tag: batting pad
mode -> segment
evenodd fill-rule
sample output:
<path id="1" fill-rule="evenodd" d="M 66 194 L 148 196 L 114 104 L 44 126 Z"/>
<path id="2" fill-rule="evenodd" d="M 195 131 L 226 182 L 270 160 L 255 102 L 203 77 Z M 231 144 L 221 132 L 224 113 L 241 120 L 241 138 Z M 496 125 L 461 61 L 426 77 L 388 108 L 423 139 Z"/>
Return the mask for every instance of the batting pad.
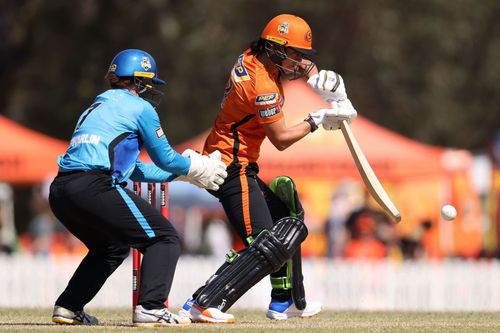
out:
<path id="1" fill-rule="evenodd" d="M 228 309 L 247 291 L 267 275 L 280 269 L 283 264 L 292 257 L 297 249 L 307 236 L 307 229 L 303 222 L 296 218 L 289 217 L 281 219 L 275 224 L 271 230 L 265 230 L 261 232 L 244 252 L 243 252 L 229 265 L 218 275 L 211 280 L 200 293 L 196 299 L 196 303 L 204 308 L 217 308 L 224 312 Z"/>

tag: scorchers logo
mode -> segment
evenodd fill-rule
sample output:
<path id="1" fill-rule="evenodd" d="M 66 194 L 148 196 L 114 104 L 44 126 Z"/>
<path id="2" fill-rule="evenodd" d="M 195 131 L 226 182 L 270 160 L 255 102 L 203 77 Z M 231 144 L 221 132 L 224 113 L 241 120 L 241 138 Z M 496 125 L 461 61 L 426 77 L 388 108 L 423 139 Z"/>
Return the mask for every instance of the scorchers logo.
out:
<path id="1" fill-rule="evenodd" d="M 282 23 L 278 26 L 278 30 L 279 34 L 288 34 L 289 30 L 289 24 L 288 22 L 284 22 Z"/>

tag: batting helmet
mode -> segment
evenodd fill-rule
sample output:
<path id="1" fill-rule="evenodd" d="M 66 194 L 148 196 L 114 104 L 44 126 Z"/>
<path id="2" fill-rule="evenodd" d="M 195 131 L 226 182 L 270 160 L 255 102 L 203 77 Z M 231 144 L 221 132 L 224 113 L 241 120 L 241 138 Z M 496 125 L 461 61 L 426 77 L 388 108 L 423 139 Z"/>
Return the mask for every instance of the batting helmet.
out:
<path id="1" fill-rule="evenodd" d="M 288 14 L 281 14 L 270 20 L 262 32 L 261 37 L 262 39 L 270 41 L 286 47 L 291 47 L 303 54 L 308 55 L 313 55 L 318 52 L 312 48 L 312 33 L 310 28 L 306 21 L 297 16 Z"/>

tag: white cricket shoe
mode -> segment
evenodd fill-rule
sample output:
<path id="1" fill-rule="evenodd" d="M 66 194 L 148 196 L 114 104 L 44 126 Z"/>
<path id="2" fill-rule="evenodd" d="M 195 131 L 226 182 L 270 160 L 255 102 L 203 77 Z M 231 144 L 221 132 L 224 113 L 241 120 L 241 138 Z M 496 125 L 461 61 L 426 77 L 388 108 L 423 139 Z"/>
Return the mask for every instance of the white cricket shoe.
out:
<path id="1" fill-rule="evenodd" d="M 229 324 L 234 323 L 235 319 L 233 315 L 225 313 L 216 308 L 203 308 L 199 306 L 195 303 L 193 303 L 190 312 L 192 322 L 213 323 L 225 323 Z"/>
<path id="2" fill-rule="evenodd" d="M 302 310 L 297 309 L 292 299 L 287 300 L 289 301 L 282 302 L 275 300 L 271 300 L 266 316 L 268 318 L 278 320 L 285 320 L 292 317 L 300 317 L 302 318 L 311 317 L 319 313 L 322 309 L 322 304 L 318 302 L 307 301 L 306 308 Z"/>
<path id="3" fill-rule="evenodd" d="M 134 311 L 133 316 L 133 325 L 137 327 L 159 327 L 168 326 L 183 325 L 187 325 L 191 324 L 191 320 L 188 318 L 178 316 L 172 313 L 166 308 L 148 310 L 144 308 L 140 305 L 137 305 Z"/>
<path id="4" fill-rule="evenodd" d="M 179 311 L 179 316 L 187 318 L 192 319 L 191 315 L 190 310 L 192 307 L 194 302 L 193 298 L 189 298 L 184 304 L 180 310 Z"/>
<path id="5" fill-rule="evenodd" d="M 56 305 L 53 310 L 52 321 L 57 324 L 74 325 L 97 325 L 98 321 L 96 317 L 89 315 L 83 311 L 76 311 L 74 312 L 68 309 Z"/>

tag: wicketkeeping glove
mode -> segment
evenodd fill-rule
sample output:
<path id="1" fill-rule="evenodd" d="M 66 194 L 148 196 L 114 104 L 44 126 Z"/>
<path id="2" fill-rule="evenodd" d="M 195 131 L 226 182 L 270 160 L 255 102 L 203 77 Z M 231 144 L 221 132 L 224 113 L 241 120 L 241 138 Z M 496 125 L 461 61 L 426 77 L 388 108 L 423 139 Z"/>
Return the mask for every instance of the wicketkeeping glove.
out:
<path id="1" fill-rule="evenodd" d="M 333 71 L 327 70 L 322 70 L 317 74 L 313 75 L 309 78 L 307 82 L 320 97 L 324 100 L 329 103 L 336 101 L 347 99 L 347 95 L 345 86 L 343 78 L 337 73 Z"/>
<path id="2" fill-rule="evenodd" d="M 221 153 L 217 150 L 209 155 L 202 155 L 191 149 L 186 149 L 182 155 L 191 159 L 191 166 L 187 175 L 178 177 L 174 180 L 186 181 L 199 187 L 215 191 L 219 189 L 219 187 L 224 181 L 227 176 L 226 165 L 221 160 Z"/>

